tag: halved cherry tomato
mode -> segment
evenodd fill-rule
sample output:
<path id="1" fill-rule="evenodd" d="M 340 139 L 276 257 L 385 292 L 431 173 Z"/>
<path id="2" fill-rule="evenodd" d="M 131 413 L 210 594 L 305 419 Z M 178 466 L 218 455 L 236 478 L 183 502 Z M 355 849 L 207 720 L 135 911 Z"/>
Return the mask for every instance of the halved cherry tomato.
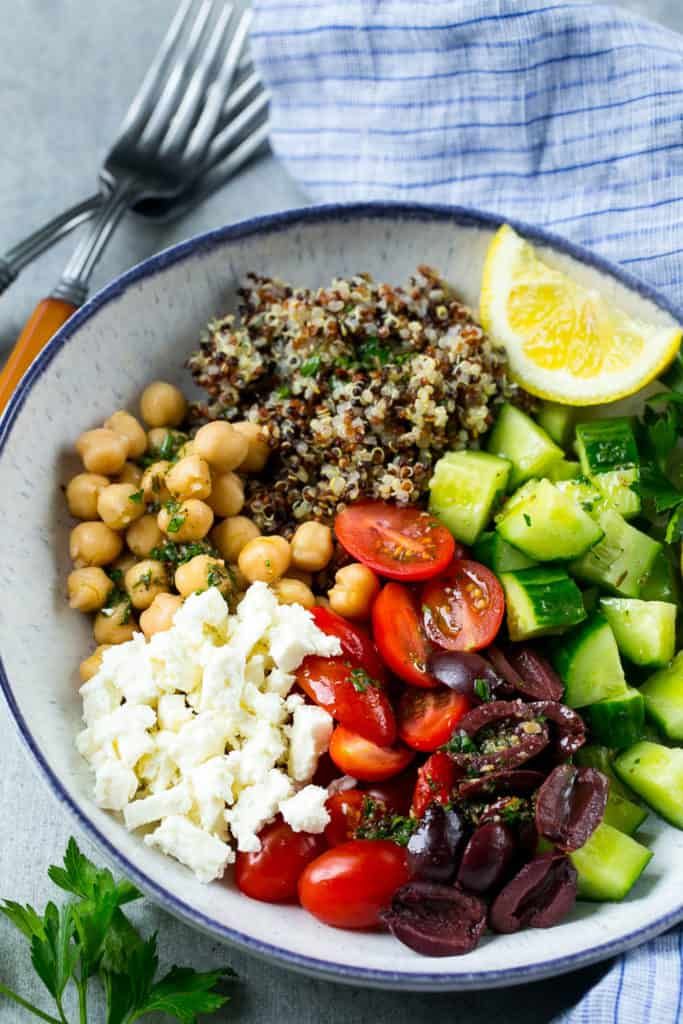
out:
<path id="1" fill-rule="evenodd" d="M 376 801 L 385 805 L 389 811 L 401 815 L 408 815 L 417 775 L 415 767 L 411 765 L 402 773 L 384 781 L 361 783 L 360 788 L 364 794 Z"/>
<path id="2" fill-rule="evenodd" d="M 378 654 L 370 634 L 362 627 L 348 621 L 341 616 L 322 606 L 316 606 L 310 611 L 319 629 L 325 633 L 339 638 L 345 658 L 364 669 L 370 677 L 383 684 L 387 682 L 387 671 Z"/>
<path id="3" fill-rule="evenodd" d="M 449 802 L 452 795 L 452 791 L 458 776 L 458 769 L 450 757 L 444 752 L 436 752 L 431 755 L 418 771 L 418 775 L 414 793 L 411 811 L 415 817 L 421 818 L 429 806 L 434 802 L 445 804 Z"/>
<path id="4" fill-rule="evenodd" d="M 330 821 L 326 827 L 324 835 L 329 846 L 336 846 L 349 841 L 353 839 L 357 828 L 361 825 L 363 818 L 363 809 L 365 801 L 369 799 L 369 794 L 355 788 L 336 793 L 329 797 L 326 804 L 327 809 L 330 815 Z"/>
<path id="5" fill-rule="evenodd" d="M 388 578 L 417 581 L 429 579 L 439 574 L 455 556 L 456 544 L 450 532 L 428 513 L 415 508 L 388 504 L 380 501 L 358 503 L 347 507 L 336 516 L 334 527 L 336 535 L 342 545 L 352 556 L 378 573 Z"/>
<path id="6" fill-rule="evenodd" d="M 298 880 L 306 866 L 324 851 L 326 844 L 323 836 L 302 832 L 295 832 L 279 817 L 259 833 L 262 849 L 256 853 L 238 852 L 235 867 L 235 880 L 240 890 L 251 898 L 267 902 L 296 902 Z"/>
<path id="7" fill-rule="evenodd" d="M 423 625 L 428 637 L 442 648 L 458 651 L 472 651 L 486 647 L 492 642 L 499 630 L 505 609 L 503 590 L 495 575 L 486 567 L 475 561 L 461 559 L 455 561 L 441 577 L 426 584 L 422 592 Z"/>
<path id="8" fill-rule="evenodd" d="M 439 686 L 438 682 L 426 671 L 429 654 L 429 644 L 423 628 L 413 592 L 407 587 L 397 583 L 389 583 L 381 591 L 374 603 L 372 611 L 373 636 L 381 657 L 391 670 L 403 680 L 414 686 L 429 688 Z"/>
<path id="9" fill-rule="evenodd" d="M 338 768 L 334 763 L 326 751 L 319 758 L 316 770 L 312 780 L 312 784 L 326 788 L 335 780 L 340 778 L 340 772 Z"/>
<path id="10" fill-rule="evenodd" d="M 414 751 L 402 746 L 381 746 L 371 742 L 340 724 L 334 731 L 330 740 L 329 751 L 331 758 L 344 773 L 363 781 L 382 781 L 402 772 L 413 759 L 415 755 Z"/>
<path id="11" fill-rule="evenodd" d="M 372 680 L 364 669 L 354 667 L 341 658 L 327 658 L 316 656 L 307 656 L 296 673 L 297 683 L 309 697 L 332 714 L 334 718 L 366 739 L 381 746 L 391 746 L 396 739 L 396 726 L 393 708 L 385 691 Z"/>
<path id="12" fill-rule="evenodd" d="M 388 906 L 395 891 L 407 882 L 410 877 L 405 849 L 391 842 L 384 840 L 353 840 L 328 850 L 307 866 L 300 878 L 298 888 L 301 905 L 322 922 L 335 927 L 353 929 L 373 928 L 379 924 L 379 912 Z"/>
<path id="13" fill-rule="evenodd" d="M 406 688 L 401 696 L 398 707 L 398 731 L 400 739 L 409 746 L 420 751 L 434 751 L 449 740 L 457 723 L 469 709 L 470 705 L 466 697 L 445 687 L 435 690 Z"/>

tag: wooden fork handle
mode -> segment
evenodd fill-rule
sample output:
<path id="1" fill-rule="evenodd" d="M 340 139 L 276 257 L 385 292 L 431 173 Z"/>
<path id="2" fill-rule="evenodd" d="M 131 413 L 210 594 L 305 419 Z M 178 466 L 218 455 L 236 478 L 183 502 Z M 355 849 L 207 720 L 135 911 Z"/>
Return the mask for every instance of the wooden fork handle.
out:
<path id="1" fill-rule="evenodd" d="M 0 413 L 4 410 L 19 381 L 33 360 L 42 350 L 50 339 L 78 307 L 73 304 L 60 298 L 49 297 L 39 302 L 23 329 L 0 375 Z"/>

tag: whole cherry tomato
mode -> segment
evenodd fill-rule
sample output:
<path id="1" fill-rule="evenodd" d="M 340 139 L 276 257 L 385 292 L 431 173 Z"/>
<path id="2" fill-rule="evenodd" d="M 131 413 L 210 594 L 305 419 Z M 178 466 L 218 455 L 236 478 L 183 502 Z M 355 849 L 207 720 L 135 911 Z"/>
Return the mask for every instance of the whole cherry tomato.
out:
<path id="1" fill-rule="evenodd" d="M 335 519 L 334 530 L 339 541 L 352 556 L 381 575 L 389 578 L 415 581 L 429 579 L 437 575 L 449 564 L 456 554 L 456 544 L 448 529 L 427 512 L 411 507 L 394 505 L 379 501 L 363 501 L 346 507 Z"/>
<path id="2" fill-rule="evenodd" d="M 390 747 L 377 745 L 340 724 L 333 732 L 330 743 L 329 752 L 332 759 L 342 772 L 360 780 L 373 782 L 388 779 L 402 772 L 415 757 L 414 751 L 401 745 Z"/>
<path id="3" fill-rule="evenodd" d="M 300 878 L 298 888 L 301 905 L 323 923 L 339 928 L 362 929 L 377 927 L 379 923 L 379 912 L 389 906 L 394 892 L 410 879 L 405 849 L 387 840 L 354 840 L 334 847 L 321 855 L 307 866 Z"/>
<path id="4" fill-rule="evenodd" d="M 430 650 L 430 644 L 424 631 L 414 592 L 409 587 L 396 583 L 388 583 L 375 600 L 372 610 L 372 623 L 374 639 L 380 654 L 387 666 L 404 681 L 414 686 L 429 688 L 439 686 L 438 682 L 426 671 Z"/>
<path id="5" fill-rule="evenodd" d="M 302 832 L 295 832 L 279 817 L 260 832 L 261 850 L 256 853 L 238 852 L 235 867 L 235 878 L 238 888 L 244 893 L 254 899 L 267 902 L 295 902 L 297 897 L 297 883 L 305 867 L 325 849 L 326 844 L 323 836 Z"/>
<path id="6" fill-rule="evenodd" d="M 393 708 L 385 691 L 361 667 L 354 667 L 342 658 L 327 658 L 316 656 L 307 656 L 295 674 L 299 687 L 316 703 L 327 710 L 338 721 L 372 742 L 382 746 L 390 746 L 396 738 L 396 726 Z"/>
<path id="7" fill-rule="evenodd" d="M 378 654 L 369 632 L 362 627 L 345 619 L 341 616 L 322 606 L 316 606 L 310 610 L 316 624 L 320 630 L 328 635 L 336 636 L 340 640 L 343 654 L 345 659 L 364 669 L 371 678 L 383 684 L 387 682 L 387 670 Z"/>
<path id="8" fill-rule="evenodd" d="M 418 770 L 417 780 L 413 797 L 412 814 L 421 819 L 430 804 L 435 803 L 446 804 L 451 800 L 453 788 L 458 778 L 458 769 L 450 757 L 445 752 L 434 752 Z"/>

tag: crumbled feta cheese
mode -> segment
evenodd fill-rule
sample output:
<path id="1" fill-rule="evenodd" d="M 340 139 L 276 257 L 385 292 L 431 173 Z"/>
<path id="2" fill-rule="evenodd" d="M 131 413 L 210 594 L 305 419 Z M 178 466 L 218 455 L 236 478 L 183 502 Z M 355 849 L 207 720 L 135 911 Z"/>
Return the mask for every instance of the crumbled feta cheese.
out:
<path id="1" fill-rule="evenodd" d="M 191 869 L 203 883 L 222 877 L 227 865 L 234 862 L 235 857 L 234 852 L 229 845 L 195 825 L 185 817 L 178 815 L 173 815 L 164 819 L 159 827 L 144 840 L 147 845 L 159 848 L 163 853 L 173 857 Z"/>
<path id="2" fill-rule="evenodd" d="M 91 726 L 95 721 L 110 714 L 118 708 L 121 702 L 121 697 L 113 681 L 99 672 L 81 687 L 80 691 L 83 701 L 83 719 L 87 726 Z"/>
<path id="3" fill-rule="evenodd" d="M 114 683 L 121 696 L 129 704 L 155 704 L 159 690 L 148 657 L 148 646 L 142 633 L 136 633 L 130 642 L 112 646 L 103 653 L 101 667 L 95 678 L 102 676 Z"/>
<path id="4" fill-rule="evenodd" d="M 336 656 L 342 653 L 341 644 L 338 638 L 324 634 L 316 625 L 310 613 L 300 605 L 292 604 L 278 606 L 276 625 L 270 631 L 270 653 L 277 667 L 286 672 L 291 672 L 299 666 L 306 655 L 314 654 L 326 657 Z"/>
<path id="5" fill-rule="evenodd" d="M 255 784 L 262 781 L 276 764 L 286 756 L 286 742 L 279 728 L 265 721 L 258 719 L 253 719 L 253 733 L 240 748 L 236 768 L 236 775 L 240 788 Z"/>
<path id="6" fill-rule="evenodd" d="M 224 813 L 225 807 L 233 802 L 233 777 L 227 755 L 222 755 L 210 759 L 191 771 L 190 778 L 191 788 L 197 817 L 202 828 L 209 832 L 218 834 L 224 840 L 227 836 L 227 824 Z"/>
<path id="7" fill-rule="evenodd" d="M 279 668 L 273 668 L 268 674 L 265 681 L 265 688 L 267 692 L 273 692 L 285 698 L 288 694 L 297 679 L 293 673 L 285 672 Z"/>
<path id="8" fill-rule="evenodd" d="M 134 771 L 113 758 L 109 758 L 97 766 L 95 773 L 95 800 L 99 807 L 110 810 L 121 811 L 133 799 L 138 787 L 138 779 Z"/>
<path id="9" fill-rule="evenodd" d="M 192 710 L 188 706 L 183 694 L 169 694 L 161 695 L 158 702 L 157 715 L 159 729 L 177 732 L 192 718 Z"/>
<path id="10" fill-rule="evenodd" d="M 172 632 L 191 648 L 199 648 L 207 643 L 220 644 L 227 642 L 228 628 L 228 606 L 217 588 L 211 587 L 206 590 L 194 595 L 182 605 L 174 615 L 174 626 Z"/>
<path id="11" fill-rule="evenodd" d="M 224 753 L 227 744 L 228 732 L 225 723 L 219 713 L 213 711 L 195 716 L 176 733 L 168 743 L 168 752 L 178 765 L 182 773 L 214 756 Z"/>
<path id="12" fill-rule="evenodd" d="M 124 821 L 128 829 L 132 830 L 144 826 L 172 815 L 183 815 L 190 810 L 192 803 L 190 792 L 185 782 L 164 791 L 129 803 L 123 810 Z"/>
<path id="13" fill-rule="evenodd" d="M 154 635 L 149 642 L 148 655 L 150 665 L 159 691 L 189 693 L 196 689 L 201 681 L 201 667 L 193 657 L 192 652 L 185 644 L 182 637 L 172 629 Z"/>
<path id="14" fill-rule="evenodd" d="M 318 834 L 323 832 L 330 820 L 330 815 L 326 807 L 328 795 L 326 788 L 313 785 L 307 785 L 293 796 L 281 802 L 279 809 L 285 821 L 296 832 L 306 832 Z"/>
<path id="15" fill-rule="evenodd" d="M 243 790 L 233 808 L 226 811 L 226 819 L 237 842 L 237 849 L 242 852 L 258 852 L 261 848 L 261 843 L 258 837 L 258 833 L 264 825 L 274 818 L 281 803 L 289 797 L 293 789 L 291 781 L 284 772 L 274 769 L 269 771 L 264 781 L 250 786 Z"/>
<path id="16" fill-rule="evenodd" d="M 152 738 L 147 732 L 140 730 L 133 730 L 129 732 L 119 734 L 114 742 L 114 748 L 121 762 L 130 768 L 134 768 L 141 758 L 153 752 L 155 748 L 155 744 Z"/>
<path id="17" fill-rule="evenodd" d="M 312 705 L 300 705 L 294 709 L 293 722 L 290 731 L 290 745 L 288 767 L 289 774 L 296 782 L 309 782 L 316 770 L 319 758 L 327 749 L 333 729 L 333 720 L 329 713 L 323 709 Z"/>

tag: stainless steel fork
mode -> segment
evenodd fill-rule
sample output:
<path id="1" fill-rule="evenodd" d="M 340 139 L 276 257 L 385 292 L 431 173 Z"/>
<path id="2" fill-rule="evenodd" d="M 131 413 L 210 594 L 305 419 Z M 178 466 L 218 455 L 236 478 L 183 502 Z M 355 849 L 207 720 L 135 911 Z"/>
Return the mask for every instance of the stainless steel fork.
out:
<path id="1" fill-rule="evenodd" d="M 234 8 L 222 0 L 183 0 L 126 116 L 117 140 L 101 168 L 100 179 L 108 195 L 73 254 L 52 294 L 38 305 L 19 338 L 0 376 L 0 412 L 4 407 L 20 377 L 59 326 L 86 298 L 91 273 L 123 213 L 137 202 L 154 197 L 168 199 L 178 195 L 196 177 L 206 160 L 248 33 L 250 13 L 242 14 L 233 33 L 229 32 Z"/>

